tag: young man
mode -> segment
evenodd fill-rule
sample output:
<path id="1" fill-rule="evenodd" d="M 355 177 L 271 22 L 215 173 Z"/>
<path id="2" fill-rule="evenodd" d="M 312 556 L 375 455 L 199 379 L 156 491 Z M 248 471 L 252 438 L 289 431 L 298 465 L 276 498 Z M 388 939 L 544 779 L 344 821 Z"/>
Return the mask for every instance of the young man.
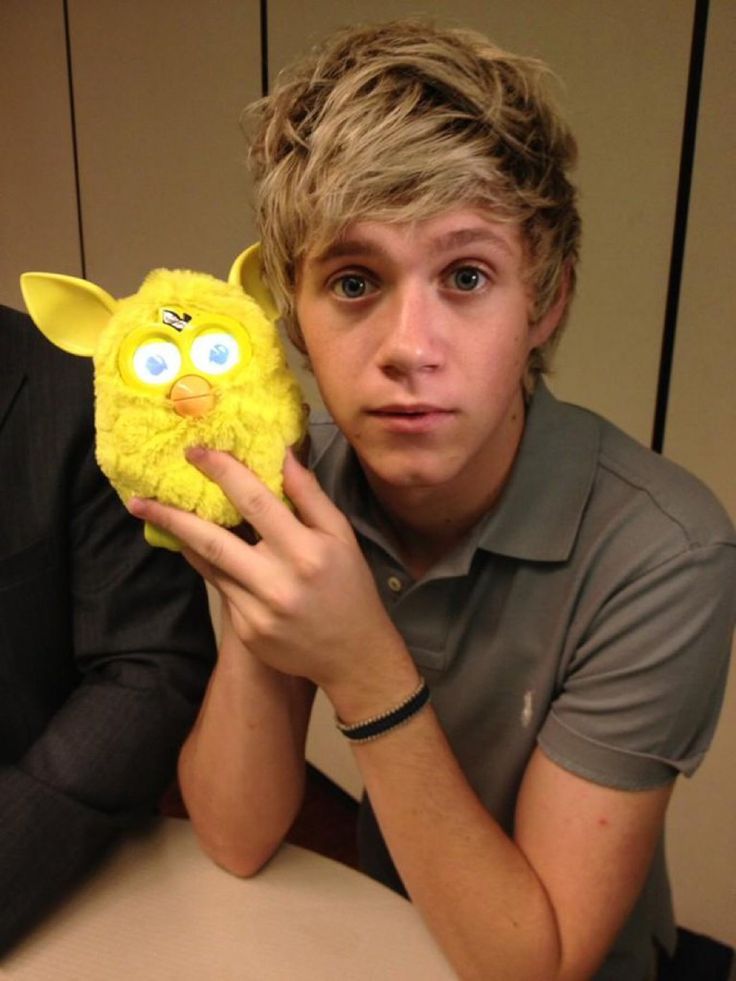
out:
<path id="1" fill-rule="evenodd" d="M 151 548 L 95 463 L 91 366 L 89 360 L 68 356 L 47 341 L 27 316 L 0 305 L 0 468 L 5 492 L 0 520 L 0 955 L 86 873 L 119 833 L 153 812 L 162 793 L 174 778 L 178 750 L 196 715 L 216 653 L 203 583 L 179 556 Z"/>
<path id="2" fill-rule="evenodd" d="M 662 848 L 664 815 L 676 775 L 694 771 L 711 738 L 723 690 L 734 614 L 735 539 L 729 519 L 700 484 L 591 413 L 555 401 L 540 379 L 572 294 L 580 226 L 568 174 L 576 144 L 545 93 L 543 67 L 501 51 L 477 35 L 399 23 L 338 34 L 257 107 L 253 152 L 266 273 L 294 338 L 308 355 L 333 422 L 312 426 L 313 476 L 289 456 L 284 479 L 296 513 L 289 512 L 231 457 L 194 448 L 189 459 L 223 487 L 261 538 L 256 545 L 150 501 L 131 508 L 186 541 L 189 560 L 223 592 L 228 618 L 216 671 L 179 765 L 183 789 L 201 843 L 214 859 L 239 874 L 254 874 L 277 848 L 299 808 L 303 785 L 305 735 L 315 684 L 325 691 L 352 746 L 366 786 L 359 829 L 365 870 L 412 897 L 461 978 L 476 979 L 645 979 L 653 976 L 656 946 L 672 948 L 673 926 Z"/>

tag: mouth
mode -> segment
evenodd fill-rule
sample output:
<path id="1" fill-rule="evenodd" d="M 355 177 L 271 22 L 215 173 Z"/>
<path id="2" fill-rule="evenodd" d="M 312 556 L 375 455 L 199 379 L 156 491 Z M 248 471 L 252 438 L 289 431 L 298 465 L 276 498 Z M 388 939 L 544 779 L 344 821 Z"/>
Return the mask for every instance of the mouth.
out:
<path id="1" fill-rule="evenodd" d="M 391 404 L 368 410 L 367 415 L 379 422 L 385 428 L 393 432 L 416 433 L 432 432 L 454 416 L 455 412 L 435 405 L 418 404 Z"/>

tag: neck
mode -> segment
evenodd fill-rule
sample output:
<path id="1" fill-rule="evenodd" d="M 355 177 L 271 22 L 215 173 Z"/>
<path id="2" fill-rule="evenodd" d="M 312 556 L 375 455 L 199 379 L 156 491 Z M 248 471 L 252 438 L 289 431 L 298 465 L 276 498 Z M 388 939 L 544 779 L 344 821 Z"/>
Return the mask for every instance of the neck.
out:
<path id="1" fill-rule="evenodd" d="M 415 523 L 394 524 L 394 537 L 397 543 L 402 561 L 414 579 L 420 579 L 433 567 L 452 552 L 468 534 L 481 516 L 474 520 L 454 521 L 450 519 L 444 520 L 441 527 L 422 528 Z"/>
<path id="2" fill-rule="evenodd" d="M 521 425 L 501 467 L 499 458 L 494 458 L 491 466 L 474 468 L 469 480 L 462 478 L 437 486 L 415 486 L 403 487 L 381 483 L 366 472 L 366 477 L 382 513 L 385 529 L 396 545 L 403 563 L 415 579 L 421 578 L 433 566 L 449 554 L 468 534 L 478 521 L 492 509 L 507 481 L 515 459 L 523 429 L 523 418 Z"/>

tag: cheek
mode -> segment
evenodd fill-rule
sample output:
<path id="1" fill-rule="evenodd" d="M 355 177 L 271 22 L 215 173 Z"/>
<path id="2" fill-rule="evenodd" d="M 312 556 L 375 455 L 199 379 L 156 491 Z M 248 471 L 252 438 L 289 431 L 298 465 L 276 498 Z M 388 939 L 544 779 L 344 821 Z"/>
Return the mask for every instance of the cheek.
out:
<path id="1" fill-rule="evenodd" d="M 342 323 L 332 324 L 326 318 L 322 321 L 312 322 L 303 327 L 305 348 L 317 380 L 324 379 L 324 385 L 329 384 L 344 388 L 349 386 L 349 380 L 363 374 L 367 366 L 372 363 L 373 353 L 370 344 L 370 332 L 363 330 L 351 329 Z"/>
<path id="2" fill-rule="evenodd" d="M 465 353 L 464 370 L 472 376 L 480 376 L 499 382 L 506 378 L 512 379 L 526 364 L 532 345 L 532 336 L 524 323 L 513 330 L 504 330 L 489 333 L 479 338 L 477 344 L 469 345 Z"/>
<path id="3" fill-rule="evenodd" d="M 331 415 L 337 420 L 342 414 L 341 410 L 349 389 L 345 384 L 345 379 L 355 374 L 336 346 L 314 336 L 306 339 L 305 349 L 322 399 Z"/>
<path id="4" fill-rule="evenodd" d="M 340 374 L 340 366 L 345 362 L 339 350 L 323 335 L 316 331 L 305 335 L 305 351 L 309 359 L 310 365 L 320 388 L 324 391 L 333 388 L 335 383 L 335 376 Z"/>

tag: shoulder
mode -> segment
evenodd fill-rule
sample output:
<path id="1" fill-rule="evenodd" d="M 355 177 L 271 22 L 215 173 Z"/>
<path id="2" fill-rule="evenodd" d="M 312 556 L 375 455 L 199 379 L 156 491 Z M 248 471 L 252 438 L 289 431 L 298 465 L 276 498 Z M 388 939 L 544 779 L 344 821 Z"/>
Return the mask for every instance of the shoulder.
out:
<path id="1" fill-rule="evenodd" d="M 34 486 L 39 514 L 58 507 L 62 501 L 83 502 L 96 492 L 102 481 L 94 460 L 94 397 L 91 359 L 74 356 L 59 349 L 42 334 L 28 315 L 6 307 L 0 307 L 0 421 L 3 427 L 5 465 L 12 465 L 20 483 Z M 20 500 L 16 503 L 24 515 L 28 513 L 26 503 Z"/>
<path id="2" fill-rule="evenodd" d="M 556 399 L 541 382 L 529 406 L 524 434 L 510 478 L 496 508 L 489 516 L 480 542 L 487 550 L 522 560 L 579 564 L 608 549 L 620 555 L 620 566 L 630 571 L 649 567 L 667 557 L 703 545 L 734 545 L 734 530 L 726 512 L 703 482 L 676 464 L 647 449 L 597 413 Z"/>
<path id="3" fill-rule="evenodd" d="M 555 399 L 546 387 L 540 386 L 531 406 L 525 447 L 531 458 L 525 465 L 526 482 L 534 485 L 536 495 L 547 499 L 547 525 L 554 516 L 574 517 L 575 539 L 586 541 L 620 540 L 632 556 L 650 546 L 663 555 L 709 546 L 736 545 L 733 523 L 720 502 L 704 482 L 675 462 L 647 448 L 610 421 L 591 410 Z"/>
<path id="4" fill-rule="evenodd" d="M 22 339 L 29 326 L 34 327 L 28 315 L 10 307 L 0 304 L 0 344 L 5 348 L 15 344 Z"/>
<path id="5" fill-rule="evenodd" d="M 0 361 L 4 372 L 27 377 L 34 389 L 34 396 L 44 408 L 49 402 L 62 422 L 71 412 L 88 414 L 93 398 L 92 368 L 91 359 L 73 356 L 59 349 L 45 337 L 26 313 L 0 305 Z"/>
<path id="6" fill-rule="evenodd" d="M 655 540 L 675 552 L 725 545 L 736 546 L 736 535 L 730 518 L 711 490 L 697 477 L 673 461 L 648 449 L 608 421 L 589 412 L 596 422 L 599 435 L 598 459 L 590 509 L 592 516 L 602 517 L 619 527 Z M 581 412 L 587 411 L 570 407 L 572 411 Z"/>

